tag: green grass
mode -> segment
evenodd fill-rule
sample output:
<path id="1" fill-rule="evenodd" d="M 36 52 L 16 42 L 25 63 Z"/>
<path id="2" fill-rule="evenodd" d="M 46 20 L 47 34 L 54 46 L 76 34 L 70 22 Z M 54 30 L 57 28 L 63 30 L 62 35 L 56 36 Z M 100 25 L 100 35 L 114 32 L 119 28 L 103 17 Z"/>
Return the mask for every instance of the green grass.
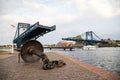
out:
<path id="1" fill-rule="evenodd" d="M 5 52 L 7 51 L 1 50 L 0 51 L 1 52 Z"/>

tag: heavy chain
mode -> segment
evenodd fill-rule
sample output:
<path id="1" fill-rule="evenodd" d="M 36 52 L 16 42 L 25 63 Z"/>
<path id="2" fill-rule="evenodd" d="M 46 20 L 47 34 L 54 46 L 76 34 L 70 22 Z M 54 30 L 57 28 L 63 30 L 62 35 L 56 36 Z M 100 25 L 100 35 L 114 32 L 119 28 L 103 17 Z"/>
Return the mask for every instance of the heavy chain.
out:
<path id="1" fill-rule="evenodd" d="M 44 54 L 41 55 L 41 56 L 43 63 L 43 69 L 45 70 L 52 69 L 56 67 L 59 68 L 57 67 L 62 67 L 66 65 L 66 63 L 62 60 L 56 60 L 50 61 L 46 55 Z"/>
<path id="2" fill-rule="evenodd" d="M 44 51 L 43 47 L 41 43 L 35 40 L 31 40 L 26 42 L 22 45 L 21 50 L 18 57 L 19 57 L 18 60 L 19 58 L 18 62 L 20 63 L 20 55 L 22 59 L 26 62 L 30 63 L 40 61 L 38 60 L 42 59 L 43 65 L 42 69 L 43 68 L 45 70 L 52 69 L 56 67 L 61 67 L 66 65 L 66 63 L 62 60 L 56 60 L 50 61 L 47 56 L 44 52 Z"/>
<path id="3" fill-rule="evenodd" d="M 45 53 L 40 53 L 39 55 L 39 52 L 37 50 L 33 49 L 29 49 L 28 51 L 29 55 L 30 53 L 32 57 L 33 53 L 34 55 L 38 56 L 42 59 L 43 65 L 42 69 L 43 68 L 45 70 L 47 70 L 52 69 L 56 67 L 56 68 L 65 66 L 67 64 L 62 60 L 56 60 L 50 61 Z M 18 62 L 20 63 L 20 56 L 22 56 L 20 52 L 19 54 L 19 58 Z M 25 56 L 25 55 L 24 54 L 24 56 Z"/>

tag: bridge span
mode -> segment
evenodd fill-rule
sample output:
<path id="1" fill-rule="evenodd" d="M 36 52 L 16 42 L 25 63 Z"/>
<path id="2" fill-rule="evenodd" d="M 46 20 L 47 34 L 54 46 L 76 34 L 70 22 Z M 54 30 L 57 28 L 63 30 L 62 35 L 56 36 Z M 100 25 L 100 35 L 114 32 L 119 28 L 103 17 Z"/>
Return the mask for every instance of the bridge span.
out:
<path id="1" fill-rule="evenodd" d="M 63 49 L 64 51 L 68 49 L 68 50 L 73 51 L 73 49 L 76 47 L 72 46 L 60 47 L 55 47 L 57 46 L 53 47 L 45 47 L 43 48 L 47 48 L 51 50 L 54 49 Z"/>
<path id="2" fill-rule="evenodd" d="M 105 41 L 98 36 L 92 31 L 87 31 L 89 32 L 86 32 L 80 35 L 78 39 L 78 37 L 74 37 L 62 38 L 62 40 L 73 41 L 79 42 L 83 43 L 87 45 L 94 45 L 98 43 L 100 43 L 104 44 L 109 43 Z"/>

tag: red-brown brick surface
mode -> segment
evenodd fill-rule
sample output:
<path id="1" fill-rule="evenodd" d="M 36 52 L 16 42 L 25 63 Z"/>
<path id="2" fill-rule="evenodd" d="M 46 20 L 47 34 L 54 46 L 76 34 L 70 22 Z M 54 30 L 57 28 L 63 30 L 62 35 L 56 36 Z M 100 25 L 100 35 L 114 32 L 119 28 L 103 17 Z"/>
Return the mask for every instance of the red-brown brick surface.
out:
<path id="1" fill-rule="evenodd" d="M 21 63 L 18 63 L 18 56 L 14 54 L 10 54 L 6 55 L 8 57 L 6 57 L 2 55 L 0 55 L 0 80 L 119 80 L 120 78 L 118 77 L 109 78 L 101 75 L 97 72 L 95 73 L 93 70 L 97 68 L 90 69 L 92 68 L 88 69 L 88 68 L 84 66 L 88 66 L 90 67 L 89 65 L 76 60 L 68 57 L 68 56 L 63 55 L 53 52 L 47 52 L 49 53 L 45 53 L 47 54 L 49 59 L 52 60 L 57 60 L 61 59 L 65 61 L 67 65 L 63 67 L 59 68 L 57 68 L 50 70 L 43 70 L 42 67 L 42 61 L 40 60 L 39 62 L 33 63 L 25 63 L 25 62 L 21 60 Z M 103 73 L 105 73 L 104 70 Z"/>

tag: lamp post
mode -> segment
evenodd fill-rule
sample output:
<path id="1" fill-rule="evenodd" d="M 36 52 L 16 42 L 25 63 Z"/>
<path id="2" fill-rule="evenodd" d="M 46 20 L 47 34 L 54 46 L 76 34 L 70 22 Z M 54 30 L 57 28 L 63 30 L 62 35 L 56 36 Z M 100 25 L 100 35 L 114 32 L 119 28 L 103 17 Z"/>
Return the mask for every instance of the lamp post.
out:
<path id="1" fill-rule="evenodd" d="M 12 40 L 12 48 L 11 53 L 14 53 L 14 44 Z M 15 26 L 13 25 L 11 25 L 14 30 Z M 13 39 L 14 38 L 14 34 L 12 34 Z"/>

